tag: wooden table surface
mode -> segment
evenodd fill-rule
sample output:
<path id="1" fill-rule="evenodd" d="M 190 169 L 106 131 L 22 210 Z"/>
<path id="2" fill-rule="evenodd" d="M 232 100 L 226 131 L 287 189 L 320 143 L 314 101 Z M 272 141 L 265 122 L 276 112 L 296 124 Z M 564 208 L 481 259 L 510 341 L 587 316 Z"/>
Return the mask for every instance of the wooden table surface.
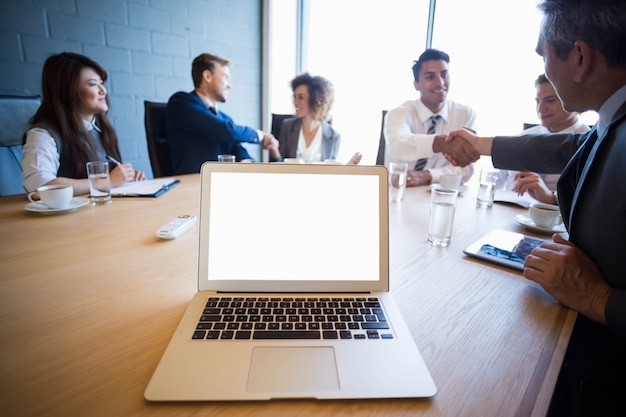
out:
<path id="1" fill-rule="evenodd" d="M 154 236 L 155 229 L 180 214 L 199 214 L 199 175 L 180 176 L 181 184 L 157 199 L 115 199 L 109 206 L 86 206 L 71 214 L 45 215 L 25 211 L 26 196 L 0 197 L 0 412 L 1 416 L 301 416 L 318 415 L 351 416 L 545 416 L 576 314 L 561 306 L 537 285 L 524 279 L 520 273 L 464 257 L 462 249 L 494 227 L 532 234 L 514 222 L 513 216 L 525 212 L 519 207 L 496 204 L 492 209 L 475 208 L 475 189 L 471 188 L 459 198 L 451 246 L 437 249 L 426 244 L 430 193 L 426 187 L 408 189 L 404 202 L 390 204 L 391 289 L 437 385 L 438 393 L 431 399 L 317 401 L 303 400 L 256 402 L 151 403 L 144 400 L 143 391 L 196 287 L 198 226 L 174 241 L 161 241 Z"/>

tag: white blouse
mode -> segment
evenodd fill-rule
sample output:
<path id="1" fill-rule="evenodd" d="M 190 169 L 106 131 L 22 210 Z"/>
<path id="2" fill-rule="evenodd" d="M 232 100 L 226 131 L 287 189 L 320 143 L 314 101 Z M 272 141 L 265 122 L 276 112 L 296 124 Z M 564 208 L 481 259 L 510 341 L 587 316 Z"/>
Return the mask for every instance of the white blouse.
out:
<path id="1" fill-rule="evenodd" d="M 296 155 L 301 158 L 308 162 L 320 162 L 322 157 L 322 128 L 321 123 L 317 130 L 313 140 L 307 149 L 302 127 L 300 130 L 298 142 Z M 309 158 L 300 157 L 308 152 L 309 154 Z"/>
<path id="2" fill-rule="evenodd" d="M 26 132 L 26 140 L 22 150 L 22 166 L 23 186 L 27 192 L 31 192 L 56 178 L 60 165 L 60 154 L 54 139 L 47 130 L 40 128 L 32 128 Z M 83 125 L 87 131 L 94 129 L 100 132 L 100 130 L 94 123 L 83 120 Z"/>

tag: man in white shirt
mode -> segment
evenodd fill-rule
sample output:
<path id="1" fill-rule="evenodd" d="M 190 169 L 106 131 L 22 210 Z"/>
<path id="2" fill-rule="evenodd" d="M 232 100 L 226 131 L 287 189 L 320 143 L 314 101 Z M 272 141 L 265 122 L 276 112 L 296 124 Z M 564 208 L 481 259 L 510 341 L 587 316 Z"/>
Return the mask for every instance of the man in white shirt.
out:
<path id="1" fill-rule="evenodd" d="M 591 128 L 580 120 L 578 112 L 569 112 L 563 109 L 562 103 L 550 81 L 542 73 L 535 82 L 536 92 L 536 110 L 541 124 L 526 129 L 521 133 L 524 135 L 568 132 L 579 133 L 587 133 Z M 553 204 L 558 204 L 555 193 L 556 187 L 560 174 L 541 174 L 532 172 L 500 170 L 499 187 L 523 195 L 526 191 L 533 198 L 544 203 Z"/>
<path id="2" fill-rule="evenodd" d="M 439 181 L 442 174 L 461 174 L 463 182 L 467 181 L 473 173 L 474 169 L 472 164 L 462 167 L 453 165 L 447 161 L 442 153 L 435 150 L 435 143 L 452 131 L 464 128 L 475 130 L 475 112 L 469 107 L 447 99 L 450 82 L 448 66 L 450 57 L 444 52 L 434 49 L 427 49 L 413 65 L 414 87 L 420 94 L 420 99 L 407 101 L 400 106 L 389 111 L 385 117 L 384 132 L 386 143 L 385 163 L 403 161 L 409 164 L 407 186 L 423 185 Z"/>

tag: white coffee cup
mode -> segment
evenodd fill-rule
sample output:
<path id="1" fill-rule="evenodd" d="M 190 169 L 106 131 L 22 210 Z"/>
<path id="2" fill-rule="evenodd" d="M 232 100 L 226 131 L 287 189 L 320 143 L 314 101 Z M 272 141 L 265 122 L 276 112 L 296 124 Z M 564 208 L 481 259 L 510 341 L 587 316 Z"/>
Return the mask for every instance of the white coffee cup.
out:
<path id="1" fill-rule="evenodd" d="M 458 174 L 445 174 L 441 175 L 439 183 L 442 188 L 447 188 L 459 191 L 461 184 L 462 176 Z"/>
<path id="2" fill-rule="evenodd" d="M 36 191 L 29 193 L 28 197 L 31 202 L 40 202 L 51 209 L 63 209 L 69 207 L 71 201 L 73 196 L 73 187 L 70 185 L 48 185 L 39 187 Z"/>
<path id="3" fill-rule="evenodd" d="M 562 219 L 559 207 L 555 205 L 548 204 L 542 203 L 533 203 L 529 208 L 529 216 L 534 223 L 539 227 L 552 228 L 562 223 Z"/>

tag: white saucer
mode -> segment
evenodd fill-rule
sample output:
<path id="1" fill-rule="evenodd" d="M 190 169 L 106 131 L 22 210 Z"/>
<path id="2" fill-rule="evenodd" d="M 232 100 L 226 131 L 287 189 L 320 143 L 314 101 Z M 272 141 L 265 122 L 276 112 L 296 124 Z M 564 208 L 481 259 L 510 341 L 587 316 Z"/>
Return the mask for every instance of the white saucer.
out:
<path id="1" fill-rule="evenodd" d="M 463 185 L 461 185 L 458 190 L 459 195 L 460 195 L 467 191 L 468 187 L 469 186 Z M 439 188 L 441 187 L 439 183 L 432 183 L 434 184 L 430 184 L 430 190 Z"/>
<path id="2" fill-rule="evenodd" d="M 90 203 L 89 198 L 75 197 L 70 201 L 70 205 L 66 208 L 60 209 L 53 209 L 49 208 L 42 203 L 36 202 L 32 202 L 26 205 L 24 208 L 26 211 L 39 213 L 46 214 L 58 214 L 71 212 Z"/>
<path id="3" fill-rule="evenodd" d="M 528 216 L 519 214 L 515 216 L 515 220 L 520 224 L 530 230 L 539 233 L 551 234 L 556 233 L 562 233 L 566 232 L 566 228 L 562 223 L 558 225 L 551 228 L 537 226 Z"/>

